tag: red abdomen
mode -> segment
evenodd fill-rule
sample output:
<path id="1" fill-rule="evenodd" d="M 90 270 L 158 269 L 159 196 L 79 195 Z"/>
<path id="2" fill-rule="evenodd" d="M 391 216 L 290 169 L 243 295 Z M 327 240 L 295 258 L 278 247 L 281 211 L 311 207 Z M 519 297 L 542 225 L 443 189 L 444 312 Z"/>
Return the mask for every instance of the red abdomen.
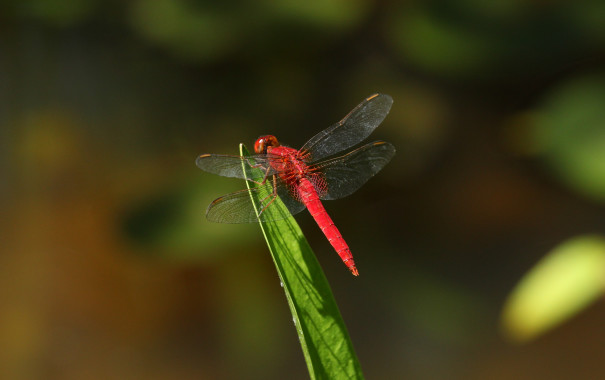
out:
<path id="1" fill-rule="evenodd" d="M 353 275 L 358 276 L 358 271 L 355 266 L 353 258 L 349 248 L 339 231 L 321 203 L 315 186 L 316 184 L 322 192 L 321 186 L 325 186 L 322 176 L 315 173 L 310 173 L 306 163 L 298 157 L 298 151 L 292 148 L 282 146 L 270 147 L 269 152 L 277 156 L 281 156 L 281 159 L 275 159 L 271 164 L 283 181 L 287 183 L 301 202 L 303 202 L 316 222 L 331 244 Z M 315 185 L 310 181 L 315 181 Z"/>
<path id="2" fill-rule="evenodd" d="M 312 216 L 333 247 L 350 270 L 354 276 L 359 276 L 354 262 L 353 257 L 347 244 L 332 220 L 326 211 L 321 202 L 313 184 L 308 179 L 304 178 L 299 181 L 298 190 L 300 199 L 306 206 Z"/>

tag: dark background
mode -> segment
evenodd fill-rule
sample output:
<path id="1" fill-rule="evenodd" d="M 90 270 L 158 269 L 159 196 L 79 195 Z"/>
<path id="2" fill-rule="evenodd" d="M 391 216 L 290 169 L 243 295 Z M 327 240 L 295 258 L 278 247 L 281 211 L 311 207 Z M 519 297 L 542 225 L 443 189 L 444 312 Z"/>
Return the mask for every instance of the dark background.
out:
<path id="1" fill-rule="evenodd" d="M 605 5 L 603 1 L 382 1 L 292 0 L 273 2 L 158 0 L 107 1 L 91 0 L 2 1 L 0 12 L 0 371 L 9 379 L 176 379 L 307 379 L 306 368 L 282 289 L 257 225 L 213 225 L 204 220 L 204 208 L 216 197 L 244 187 L 244 182 L 203 173 L 193 164 L 199 153 L 236 153 L 241 141 L 250 148 L 257 137 L 268 132 L 294 148 L 344 116 L 363 98 L 375 92 L 389 93 L 395 101 L 390 114 L 370 139 L 391 141 L 398 153 L 386 168 L 352 196 L 325 205 L 351 247 L 361 276 L 353 279 L 307 213 L 296 216 L 326 272 L 368 379 L 538 379 L 601 378 L 603 370 L 605 306 L 600 301 L 563 325 L 527 345 L 510 344 L 500 330 L 499 315 L 507 295 L 525 272 L 556 245 L 576 235 L 601 232 L 605 225 Z"/>

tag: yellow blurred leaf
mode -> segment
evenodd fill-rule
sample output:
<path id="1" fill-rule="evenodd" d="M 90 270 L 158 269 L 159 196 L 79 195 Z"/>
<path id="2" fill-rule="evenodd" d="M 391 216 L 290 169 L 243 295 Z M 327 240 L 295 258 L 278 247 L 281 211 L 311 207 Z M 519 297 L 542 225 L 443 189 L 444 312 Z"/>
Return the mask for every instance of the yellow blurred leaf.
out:
<path id="1" fill-rule="evenodd" d="M 605 282 L 605 238 L 598 236 L 579 236 L 571 239 L 556 247 L 522 278 L 508 298 L 502 314 L 502 322 L 505 334 L 512 340 L 522 342 L 532 339 L 555 327 L 579 312 L 586 307 L 603 293 Z"/>

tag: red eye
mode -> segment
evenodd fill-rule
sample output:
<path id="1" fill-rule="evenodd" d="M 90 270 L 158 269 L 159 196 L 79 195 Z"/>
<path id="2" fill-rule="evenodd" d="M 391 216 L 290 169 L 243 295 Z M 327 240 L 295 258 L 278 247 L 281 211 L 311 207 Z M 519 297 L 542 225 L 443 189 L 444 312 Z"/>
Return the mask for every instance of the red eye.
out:
<path id="1" fill-rule="evenodd" d="M 256 140 L 254 147 L 254 151 L 258 154 L 262 153 L 265 147 L 265 142 L 263 138 L 260 138 Z"/>
<path id="2" fill-rule="evenodd" d="M 280 145 L 278 141 L 275 136 L 269 135 L 265 135 L 267 136 L 262 136 L 257 139 L 254 146 L 254 149 L 257 154 L 266 153 L 267 153 L 267 148 L 269 147 L 273 147 L 278 146 Z"/>

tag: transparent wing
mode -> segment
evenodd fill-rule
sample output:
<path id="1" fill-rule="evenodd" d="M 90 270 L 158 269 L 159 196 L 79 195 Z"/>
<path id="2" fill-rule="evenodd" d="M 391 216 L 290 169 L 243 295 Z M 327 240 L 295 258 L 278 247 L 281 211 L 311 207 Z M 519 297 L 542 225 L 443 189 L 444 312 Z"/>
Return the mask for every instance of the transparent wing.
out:
<path id="1" fill-rule="evenodd" d="M 277 178 L 274 180 L 267 180 L 265 184 L 255 187 L 250 190 L 251 194 L 246 190 L 237 191 L 218 198 L 211 203 L 206 212 L 207 219 L 212 222 L 223 223 L 242 223 L 265 222 L 285 219 L 302 211 L 306 207 L 300 202 L 291 196 L 285 184 Z M 277 194 L 282 202 L 286 206 L 287 210 L 279 206 L 273 190 L 274 186 L 277 186 Z M 258 218 L 256 214 L 255 208 L 262 211 Z"/>
<path id="2" fill-rule="evenodd" d="M 266 175 L 271 175 L 275 173 L 269 162 L 273 159 L 278 159 L 280 157 L 263 154 L 257 155 L 244 156 L 212 154 L 202 154 L 196 160 L 196 165 L 201 169 L 208 172 L 222 176 L 256 181 L 261 182 Z M 261 169 L 259 170 L 245 170 L 246 175 L 244 175 L 243 165 L 250 169 Z"/>
<path id="3" fill-rule="evenodd" d="M 323 178 L 326 184 L 327 191 L 319 194 L 321 199 L 328 200 L 338 199 L 350 195 L 358 189 L 373 176 L 381 170 L 392 158 L 395 154 L 396 150 L 392 144 L 382 141 L 377 141 L 363 146 L 345 155 L 331 159 L 312 165 L 313 170 L 317 170 L 323 173 Z"/>
<path id="4" fill-rule="evenodd" d="M 383 94 L 374 94 L 363 101 L 339 122 L 324 130 L 313 137 L 301 148 L 302 155 L 309 155 L 306 161 L 311 162 L 330 156 L 355 145 L 366 139 L 381 122 L 382 122 L 389 112 L 393 101 L 389 95 Z"/>

